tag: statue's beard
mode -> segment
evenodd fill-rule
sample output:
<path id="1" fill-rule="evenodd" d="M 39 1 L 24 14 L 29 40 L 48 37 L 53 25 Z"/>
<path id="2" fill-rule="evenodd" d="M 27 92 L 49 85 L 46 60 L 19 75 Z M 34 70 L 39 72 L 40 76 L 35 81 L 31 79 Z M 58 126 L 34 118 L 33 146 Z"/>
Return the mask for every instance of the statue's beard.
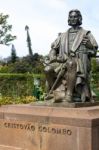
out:
<path id="1" fill-rule="evenodd" d="M 75 26 L 79 26 L 83 23 L 82 22 L 78 20 L 79 21 L 74 21 L 68 20 L 68 25 L 70 26 L 77 27 Z"/>

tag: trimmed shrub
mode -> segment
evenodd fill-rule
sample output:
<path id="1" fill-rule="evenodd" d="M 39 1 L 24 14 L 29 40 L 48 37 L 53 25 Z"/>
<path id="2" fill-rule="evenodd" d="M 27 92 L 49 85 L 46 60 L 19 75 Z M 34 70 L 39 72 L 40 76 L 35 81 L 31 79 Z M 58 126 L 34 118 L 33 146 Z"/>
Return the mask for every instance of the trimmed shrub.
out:
<path id="1" fill-rule="evenodd" d="M 0 96 L 0 105 L 13 104 L 26 104 L 31 103 L 36 101 L 36 98 L 33 96 L 20 97 L 14 98 L 6 96 L 8 97 L 6 97 L 2 96 L 4 97 Z"/>
<path id="2" fill-rule="evenodd" d="M 43 87 L 43 75 L 32 74 L 26 73 L 28 74 L 0 74 L 0 94 L 3 96 L 8 97 L 6 96 L 11 97 L 17 97 L 28 96 L 32 96 L 33 94 L 34 81 L 34 77 L 38 77 L 37 78 L 39 77 L 41 80 L 41 84 Z"/>

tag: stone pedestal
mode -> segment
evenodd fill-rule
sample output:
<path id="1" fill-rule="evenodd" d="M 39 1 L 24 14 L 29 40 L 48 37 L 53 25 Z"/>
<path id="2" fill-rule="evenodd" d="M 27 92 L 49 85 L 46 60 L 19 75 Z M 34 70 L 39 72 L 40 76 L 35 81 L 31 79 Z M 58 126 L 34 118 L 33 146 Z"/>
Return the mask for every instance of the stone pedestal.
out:
<path id="1" fill-rule="evenodd" d="M 10 105 L 8 106 L 2 106 L 0 109 L 0 150 L 99 150 L 99 106 L 88 107 L 76 108 L 70 108 L 42 106 L 20 105 Z"/>

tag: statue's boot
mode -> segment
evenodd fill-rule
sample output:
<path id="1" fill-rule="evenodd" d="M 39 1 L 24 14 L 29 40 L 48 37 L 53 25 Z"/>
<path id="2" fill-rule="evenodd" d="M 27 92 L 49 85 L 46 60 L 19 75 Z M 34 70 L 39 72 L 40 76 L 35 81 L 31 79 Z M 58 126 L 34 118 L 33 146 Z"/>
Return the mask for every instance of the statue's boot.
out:
<path id="1" fill-rule="evenodd" d="M 64 100 L 66 102 L 72 102 L 73 100 L 73 96 L 72 95 L 68 93 L 67 95 L 67 92 Z"/>

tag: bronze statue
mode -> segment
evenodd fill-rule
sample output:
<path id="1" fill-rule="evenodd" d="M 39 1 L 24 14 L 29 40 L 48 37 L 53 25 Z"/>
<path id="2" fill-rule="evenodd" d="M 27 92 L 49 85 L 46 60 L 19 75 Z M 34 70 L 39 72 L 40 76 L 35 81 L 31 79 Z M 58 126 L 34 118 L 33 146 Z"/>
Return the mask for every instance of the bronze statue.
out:
<path id="1" fill-rule="evenodd" d="M 60 101 L 71 102 L 84 102 L 91 101 L 92 95 L 91 96 L 90 81 L 91 61 L 91 57 L 94 57 L 96 54 L 98 46 L 91 32 L 86 30 L 81 27 L 82 21 L 82 16 L 80 11 L 78 10 L 71 10 L 69 13 L 68 20 L 68 25 L 72 26 L 67 31 L 63 33 L 59 33 L 57 38 L 51 45 L 51 49 L 47 59 L 46 58 L 45 64 L 46 64 L 45 68 L 47 91 L 47 95 L 46 99 L 50 100 L 48 99 L 54 98 L 56 102 Z"/>

